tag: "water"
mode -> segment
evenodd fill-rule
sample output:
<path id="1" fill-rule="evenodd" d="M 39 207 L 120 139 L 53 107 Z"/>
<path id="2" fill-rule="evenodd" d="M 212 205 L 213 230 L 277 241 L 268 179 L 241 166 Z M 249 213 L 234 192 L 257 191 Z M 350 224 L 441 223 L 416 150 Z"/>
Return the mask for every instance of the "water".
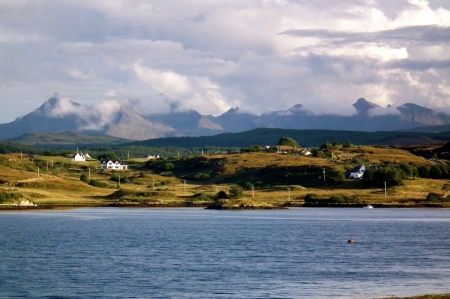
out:
<path id="1" fill-rule="evenodd" d="M 146 209 L 97 208 L 62 211 L 11 212 L 0 214 L 0 298 L 370 298 L 388 296 L 405 296 L 429 293 L 450 293 L 450 209 L 323 209 L 303 208 L 275 211 L 215 211 L 199 209 Z M 356 239 L 354 244 L 346 243 L 349 238 Z"/>

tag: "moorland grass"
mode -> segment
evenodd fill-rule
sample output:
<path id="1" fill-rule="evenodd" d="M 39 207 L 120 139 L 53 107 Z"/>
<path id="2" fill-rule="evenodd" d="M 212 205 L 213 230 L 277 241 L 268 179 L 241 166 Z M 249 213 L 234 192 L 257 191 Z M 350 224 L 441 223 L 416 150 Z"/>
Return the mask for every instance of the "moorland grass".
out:
<path id="1" fill-rule="evenodd" d="M 133 168 L 123 174 L 129 178 L 130 182 L 120 184 L 110 181 L 111 174 L 118 175 L 119 171 L 101 170 L 99 161 L 73 162 L 69 158 L 59 157 L 30 156 L 17 154 L 0 155 L 0 181 L 4 188 L 16 190 L 33 200 L 37 205 L 62 205 L 66 204 L 93 205 L 107 205 L 118 201 L 131 204 L 154 201 L 183 206 L 188 202 L 208 202 L 195 198 L 195 194 L 202 194 L 213 199 L 220 190 L 228 193 L 231 185 L 237 183 L 242 186 L 248 182 L 255 186 L 253 190 L 244 190 L 242 200 L 253 201 L 257 204 L 266 203 L 276 206 L 291 205 L 303 205 L 305 196 L 314 192 L 320 200 L 327 200 L 332 197 L 337 198 L 351 198 L 354 205 L 373 204 L 381 206 L 414 206 L 423 205 L 429 192 L 440 192 L 446 180 L 415 178 L 408 179 L 400 186 L 389 188 L 385 197 L 384 186 L 366 188 L 361 180 L 345 180 L 338 182 L 323 181 L 323 169 L 329 171 L 337 167 L 350 169 L 355 165 L 355 161 L 363 161 L 368 164 L 386 162 L 391 163 L 412 162 L 418 165 L 431 165 L 430 161 L 413 155 L 405 150 L 371 147 L 359 147 L 346 150 L 341 149 L 334 152 L 335 159 L 324 159 L 301 156 L 263 153 L 253 153 L 188 157 L 179 157 L 169 160 L 173 167 L 173 176 L 159 176 L 158 163 L 165 167 L 166 161 L 151 161 L 152 168 L 147 167 L 146 161 L 133 159 Z M 98 188 L 81 181 L 79 176 L 91 174 L 89 180 L 95 180 L 106 184 L 107 188 Z M 211 178 L 191 179 L 199 172 L 211 174 Z M 119 189 L 124 190 L 121 196 L 111 196 Z M 38 178 L 37 166 L 41 166 Z"/>

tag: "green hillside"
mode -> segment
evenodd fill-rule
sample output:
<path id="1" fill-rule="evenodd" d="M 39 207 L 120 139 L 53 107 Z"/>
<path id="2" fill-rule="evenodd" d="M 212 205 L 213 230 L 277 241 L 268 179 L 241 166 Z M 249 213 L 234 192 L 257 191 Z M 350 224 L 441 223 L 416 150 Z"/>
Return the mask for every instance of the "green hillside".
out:
<path id="1" fill-rule="evenodd" d="M 349 140 L 354 144 L 365 145 L 397 145 L 428 144 L 446 141 L 450 141 L 450 132 L 435 133 L 427 132 L 373 132 L 351 131 L 317 130 L 270 129 L 266 128 L 237 133 L 226 133 L 213 136 L 193 137 L 183 137 L 163 138 L 132 142 L 124 145 L 136 145 L 154 147 L 170 146 L 187 148 L 211 146 L 237 148 L 248 147 L 252 145 L 276 145 L 281 137 L 285 136 L 293 138 L 296 141 L 303 147 L 317 147 L 327 141 L 331 141 L 335 140 L 342 144 Z"/>
<path id="2" fill-rule="evenodd" d="M 56 133 L 49 133 L 31 132 L 15 138 L 9 139 L 7 141 L 29 145 L 41 148 L 55 148 L 72 149 L 77 147 L 102 145 L 105 146 L 123 144 L 121 143 L 129 142 L 129 140 L 106 135 L 98 134 L 89 135 L 67 130 L 66 132 Z"/>

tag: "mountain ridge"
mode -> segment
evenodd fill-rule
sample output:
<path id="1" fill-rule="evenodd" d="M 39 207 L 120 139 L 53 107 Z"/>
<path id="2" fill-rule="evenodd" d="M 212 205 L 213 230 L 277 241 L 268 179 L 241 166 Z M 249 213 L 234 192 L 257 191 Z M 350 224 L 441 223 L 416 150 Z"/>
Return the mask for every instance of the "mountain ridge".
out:
<path id="1" fill-rule="evenodd" d="M 362 131 L 370 132 L 381 131 L 416 130 L 421 127 L 438 126 L 450 126 L 450 115 L 411 103 L 406 103 L 397 107 L 388 106 L 384 108 L 363 98 L 359 98 L 353 105 L 356 113 L 349 116 L 344 116 L 335 114 L 315 115 L 305 109 L 301 104 L 297 104 L 286 110 L 274 111 L 258 115 L 242 111 L 238 107 L 232 108 L 219 116 L 203 115 L 194 110 L 161 114 L 144 113 L 135 107 L 133 101 L 111 107 L 98 107 L 86 106 L 55 95 L 29 114 L 17 118 L 12 122 L 0 125 L 0 139 L 11 139 L 30 132 L 57 133 L 68 131 L 74 131 L 87 134 L 103 134 L 115 137 L 134 140 L 143 140 L 166 137 L 201 136 L 209 136 L 228 132 L 232 133 L 247 131 L 258 128 L 274 128 L 304 130 L 310 129 L 333 130 Z"/>

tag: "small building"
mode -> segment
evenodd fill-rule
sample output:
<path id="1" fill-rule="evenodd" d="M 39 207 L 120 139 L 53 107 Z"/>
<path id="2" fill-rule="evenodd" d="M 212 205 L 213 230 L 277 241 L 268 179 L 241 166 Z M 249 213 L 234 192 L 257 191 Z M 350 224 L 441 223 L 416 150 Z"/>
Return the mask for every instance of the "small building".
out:
<path id="1" fill-rule="evenodd" d="M 149 155 L 144 158 L 148 159 L 158 159 L 161 157 L 158 155 Z"/>
<path id="2" fill-rule="evenodd" d="M 120 161 L 104 160 L 101 163 L 101 169 L 116 170 L 128 170 L 128 168 L 127 164 L 121 164 Z"/>
<path id="3" fill-rule="evenodd" d="M 363 165 L 358 165 L 353 168 L 348 175 L 348 178 L 360 179 L 364 177 L 363 176 L 365 171 L 365 166 Z"/>
<path id="4" fill-rule="evenodd" d="M 89 157 L 89 156 L 87 153 L 86 155 L 82 153 L 78 153 L 77 151 L 77 154 L 73 156 L 71 160 L 77 162 L 85 162 L 87 157 Z"/>

